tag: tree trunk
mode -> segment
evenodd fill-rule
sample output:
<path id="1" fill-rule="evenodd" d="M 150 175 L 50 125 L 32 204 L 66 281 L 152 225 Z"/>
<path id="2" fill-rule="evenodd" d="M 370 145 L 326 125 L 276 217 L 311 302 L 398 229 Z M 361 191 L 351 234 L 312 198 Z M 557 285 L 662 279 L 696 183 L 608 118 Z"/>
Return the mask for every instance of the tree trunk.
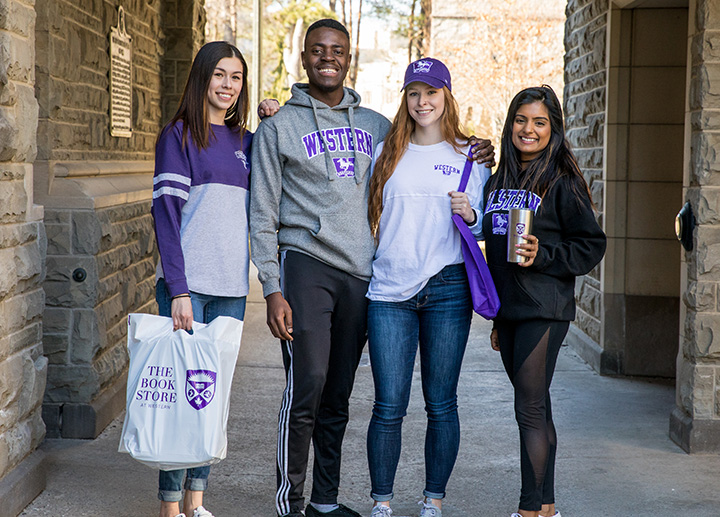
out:
<path id="1" fill-rule="evenodd" d="M 421 0 L 421 14 L 423 22 L 422 33 L 421 57 L 425 57 L 429 55 L 431 51 L 431 35 L 432 13 L 432 0 Z"/>
<path id="2" fill-rule="evenodd" d="M 301 58 L 301 54 L 304 31 L 304 19 L 299 17 L 292 32 L 292 34 L 286 34 L 286 44 L 283 53 L 283 60 L 285 68 L 287 72 L 287 87 L 290 88 L 295 83 L 300 81 L 302 71 Z"/>
<path id="3" fill-rule="evenodd" d="M 411 11 L 408 26 L 408 63 L 413 61 L 412 51 L 414 43 L 415 37 L 415 12 L 417 0 L 412 0 Z"/>
<path id="4" fill-rule="evenodd" d="M 362 0 L 359 0 L 358 5 L 358 14 L 357 21 L 355 27 L 355 48 L 351 70 L 350 76 L 351 88 L 355 88 L 357 78 L 359 63 L 359 48 L 360 32 L 362 9 Z"/>
<path id="5" fill-rule="evenodd" d="M 346 8 L 346 0 L 340 0 L 342 13 L 342 22 L 347 28 Z"/>
<path id="6" fill-rule="evenodd" d="M 336 11 L 336 0 L 330 0 L 328 1 L 329 7 L 329 9 L 334 12 Z"/>
<path id="7" fill-rule="evenodd" d="M 353 0 L 346 0 L 348 7 L 347 23 L 346 26 L 350 35 L 350 50 L 352 53 L 352 43 L 354 39 L 353 20 Z"/>

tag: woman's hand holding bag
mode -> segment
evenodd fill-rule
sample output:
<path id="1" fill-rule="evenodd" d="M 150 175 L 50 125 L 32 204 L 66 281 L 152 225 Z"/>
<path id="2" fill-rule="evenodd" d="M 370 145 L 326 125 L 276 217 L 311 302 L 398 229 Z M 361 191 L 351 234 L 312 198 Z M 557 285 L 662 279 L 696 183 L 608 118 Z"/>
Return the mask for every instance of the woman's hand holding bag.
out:
<path id="1" fill-rule="evenodd" d="M 229 398 L 233 375 L 240 346 L 243 321 L 221 315 L 207 325 L 194 322 L 192 335 L 184 330 L 173 331 L 173 322 L 171 318 L 145 314 L 130 314 L 128 318 L 128 349 L 130 360 L 128 377 L 126 414 L 118 452 L 127 452 L 135 459 L 150 467 L 166 470 L 197 467 L 216 463 L 225 458 L 227 450 L 227 422 L 229 414 Z"/>

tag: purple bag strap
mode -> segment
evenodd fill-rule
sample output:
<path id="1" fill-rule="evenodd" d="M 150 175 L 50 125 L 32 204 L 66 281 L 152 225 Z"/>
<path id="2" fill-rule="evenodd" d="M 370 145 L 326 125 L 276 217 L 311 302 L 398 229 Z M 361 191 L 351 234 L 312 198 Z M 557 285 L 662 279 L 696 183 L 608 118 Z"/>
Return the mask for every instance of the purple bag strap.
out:
<path id="1" fill-rule="evenodd" d="M 464 192 L 467 186 L 469 179 L 473 163 L 472 158 L 472 150 L 469 150 L 467 158 L 461 178 L 459 186 L 457 192 Z"/>

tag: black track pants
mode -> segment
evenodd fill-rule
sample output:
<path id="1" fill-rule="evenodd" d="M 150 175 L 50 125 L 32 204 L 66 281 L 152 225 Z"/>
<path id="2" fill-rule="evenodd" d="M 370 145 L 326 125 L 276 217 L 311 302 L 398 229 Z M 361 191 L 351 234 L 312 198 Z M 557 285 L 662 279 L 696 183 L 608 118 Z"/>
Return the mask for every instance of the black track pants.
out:
<path id="1" fill-rule="evenodd" d="M 531 511 L 540 510 L 542 504 L 554 504 L 554 474 L 557 439 L 552 414 L 549 390 L 560 348 L 569 327 L 569 321 L 535 320 L 512 322 L 496 320 L 500 349 L 504 366 L 514 388 L 515 396 L 515 413 L 520 432 L 522 485 L 519 509 Z"/>
<path id="2" fill-rule="evenodd" d="M 287 382 L 279 415 L 278 431 L 276 507 L 279 515 L 301 510 L 304 506 L 303 493 L 311 438 L 314 450 L 313 487 L 310 501 L 321 504 L 336 504 L 339 484 L 342 442 L 348 420 L 348 401 L 351 394 L 355 374 L 366 339 L 367 288 L 368 283 L 298 252 L 287 252 L 282 260 L 283 276 L 283 294 L 292 309 L 293 329 L 293 341 L 281 341 Z"/>

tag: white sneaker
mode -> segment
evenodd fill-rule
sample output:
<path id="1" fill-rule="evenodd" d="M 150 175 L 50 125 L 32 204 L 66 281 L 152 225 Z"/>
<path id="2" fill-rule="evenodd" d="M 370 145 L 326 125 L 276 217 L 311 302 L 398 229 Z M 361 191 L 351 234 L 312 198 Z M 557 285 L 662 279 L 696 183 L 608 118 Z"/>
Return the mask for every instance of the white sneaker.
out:
<path id="1" fill-rule="evenodd" d="M 185 517 L 187 516 L 183 513 L 179 514 L 175 517 Z"/>
<path id="2" fill-rule="evenodd" d="M 391 517 L 392 513 L 393 513 L 390 507 L 388 506 L 378 504 L 373 507 L 370 517 Z"/>
<path id="3" fill-rule="evenodd" d="M 214 517 L 212 513 L 207 510 L 202 506 L 200 506 L 194 510 L 193 517 Z"/>
<path id="4" fill-rule="evenodd" d="M 419 501 L 419 504 L 423 506 L 420 513 L 420 517 L 442 517 L 442 510 L 431 503 L 423 501 Z"/>

